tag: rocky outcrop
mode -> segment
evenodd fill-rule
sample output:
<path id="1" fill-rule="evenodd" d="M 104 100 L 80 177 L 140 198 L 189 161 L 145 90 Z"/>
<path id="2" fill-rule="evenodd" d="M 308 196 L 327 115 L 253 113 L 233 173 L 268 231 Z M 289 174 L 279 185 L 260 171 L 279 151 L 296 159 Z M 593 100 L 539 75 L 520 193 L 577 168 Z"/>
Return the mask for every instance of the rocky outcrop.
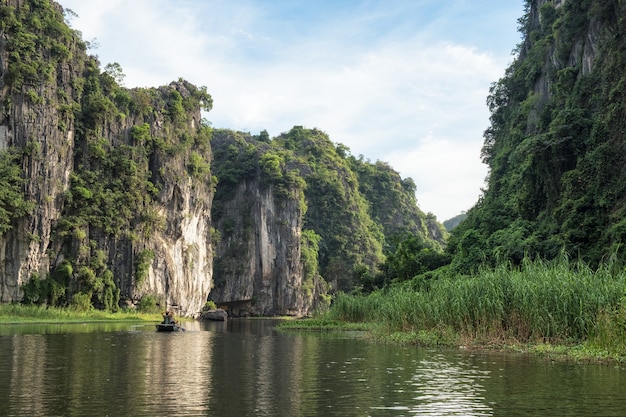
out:
<path id="1" fill-rule="evenodd" d="M 537 77 L 534 87 L 534 92 L 544 96 L 543 104 L 551 93 L 550 88 L 551 81 L 549 73 L 569 67 L 580 67 L 580 75 L 585 76 L 591 73 L 599 49 L 599 45 L 602 41 L 602 34 L 606 29 L 598 17 L 590 14 L 589 19 L 578 23 L 575 34 L 569 37 L 557 35 L 550 46 L 546 51 L 545 60 L 542 73 Z M 550 33 L 557 15 L 565 9 L 565 13 L 580 13 L 576 6 L 572 6 L 573 2 L 567 4 L 566 0 L 536 0 L 529 3 L 529 9 L 527 19 L 527 27 L 519 58 L 521 60 L 526 59 L 536 42 L 534 33 Z M 573 29 L 566 26 L 566 30 Z"/>
<path id="2" fill-rule="evenodd" d="M 36 60 L 31 67 L 24 63 L 16 65 L 15 59 L 33 60 L 28 51 L 20 50 L 13 40 L 11 32 L 11 18 L 3 14 L 3 21 L 7 27 L 0 32 L 0 134 L 0 150 L 12 147 L 22 150 L 21 166 L 24 177 L 29 179 L 24 188 L 25 199 L 35 204 L 30 216 L 14 220 L 13 227 L 0 237 L 0 303 L 21 300 L 20 286 L 29 280 L 34 273 L 45 277 L 50 267 L 50 254 L 52 227 L 62 214 L 62 195 L 68 189 L 70 174 L 73 169 L 73 153 L 75 137 L 74 119 L 66 113 L 68 103 L 79 100 L 76 81 L 82 76 L 83 64 L 80 60 L 74 61 L 57 56 L 51 49 L 41 46 L 33 55 L 38 53 L 55 69 L 45 78 L 36 73 Z M 83 42 L 71 41 L 65 45 L 69 55 L 84 55 Z M 19 11 L 27 6 L 23 0 L 7 0 L 2 7 Z M 49 13 L 60 13 L 59 6 L 50 8 Z"/>
<path id="3" fill-rule="evenodd" d="M 168 226 L 163 232 L 157 233 L 146 243 L 146 247 L 151 248 L 155 255 L 146 280 L 142 285 L 128 290 L 137 298 L 145 294 L 162 294 L 168 307 L 185 316 L 195 316 L 205 304 L 212 285 L 213 253 L 211 242 L 211 218 L 210 213 L 212 192 L 208 189 L 194 187 L 193 181 L 189 180 L 184 184 L 169 184 L 161 195 L 162 207 L 160 211 Z"/>
<path id="4" fill-rule="evenodd" d="M 210 309 L 212 310 L 207 310 L 202 312 L 199 318 L 200 320 L 209 321 L 226 321 L 228 317 L 228 313 L 225 310 L 221 309 Z"/>
<path id="5" fill-rule="evenodd" d="M 272 185 L 266 188 L 260 186 L 260 178 L 249 181 L 243 181 L 231 191 L 230 197 L 222 208 L 224 214 L 216 225 L 222 234 L 221 239 L 216 248 L 215 276 L 215 285 L 209 297 L 218 305 L 228 309 L 230 314 L 236 316 L 259 315 L 305 315 L 312 306 L 315 294 L 304 290 L 303 275 L 303 267 L 300 258 L 300 242 L 303 215 L 299 201 L 294 199 L 278 200 L 274 194 Z"/>
<path id="6" fill-rule="evenodd" d="M 77 34 L 63 24 L 62 7 L 55 3 L 10 0 L 1 6 L 4 28 L 0 35 L 0 149 L 18 149 L 24 178 L 24 198 L 34 206 L 29 214 L 14 219 L 9 230 L 0 236 L 0 302 L 13 302 L 22 300 L 22 287 L 34 277 L 45 280 L 52 277 L 65 289 L 56 295 L 69 303 L 74 295 L 82 292 L 103 303 L 102 286 L 107 286 L 132 304 L 146 295 L 153 296 L 180 315 L 195 316 L 205 303 L 212 285 L 211 208 L 213 186 L 210 172 L 190 173 L 190 165 L 211 161 L 210 145 L 200 143 L 201 115 L 197 88 L 181 80 L 157 89 L 126 90 L 116 85 L 112 76 L 101 72 L 95 58 L 87 56 L 84 44 Z M 132 130 L 138 127 L 144 129 L 141 138 Z M 55 272 L 64 265 L 64 275 Z M 113 282 L 105 281 L 112 274 Z"/>

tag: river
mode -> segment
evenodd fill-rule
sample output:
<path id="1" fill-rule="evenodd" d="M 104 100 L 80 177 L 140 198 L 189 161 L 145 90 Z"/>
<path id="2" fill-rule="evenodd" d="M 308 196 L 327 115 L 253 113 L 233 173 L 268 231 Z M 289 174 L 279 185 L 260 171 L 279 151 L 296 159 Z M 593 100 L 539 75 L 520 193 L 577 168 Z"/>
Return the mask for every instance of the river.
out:
<path id="1" fill-rule="evenodd" d="M 6 397 L 0 402 L 0 416 L 238 416 L 622 416 L 626 415 L 626 372 L 623 366 L 555 362 L 522 354 L 502 353 L 483 353 L 387 345 L 369 342 L 348 333 L 277 331 L 273 320 L 242 319 L 225 322 L 185 322 L 186 332 L 157 333 L 153 325 L 117 323 L 94 324 L 4 325 L 0 328 L 0 388 Z"/>

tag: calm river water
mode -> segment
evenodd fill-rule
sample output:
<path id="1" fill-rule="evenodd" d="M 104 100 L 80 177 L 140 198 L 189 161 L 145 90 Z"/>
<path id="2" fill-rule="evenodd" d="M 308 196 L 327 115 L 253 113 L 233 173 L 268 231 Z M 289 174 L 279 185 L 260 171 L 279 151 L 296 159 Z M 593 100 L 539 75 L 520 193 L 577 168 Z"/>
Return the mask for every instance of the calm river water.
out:
<path id="1" fill-rule="evenodd" d="M 276 331 L 274 320 L 250 320 L 204 323 L 196 322 L 186 323 L 187 332 L 157 333 L 152 325 L 108 324 L 52 325 L 3 325 L 0 329 L 0 388 L 5 397 L 0 401 L 0 416 L 409 416 L 626 416 L 626 370 L 619 366 L 558 363 L 516 354 L 480 353 L 392 346 L 372 343 L 344 334 Z"/>

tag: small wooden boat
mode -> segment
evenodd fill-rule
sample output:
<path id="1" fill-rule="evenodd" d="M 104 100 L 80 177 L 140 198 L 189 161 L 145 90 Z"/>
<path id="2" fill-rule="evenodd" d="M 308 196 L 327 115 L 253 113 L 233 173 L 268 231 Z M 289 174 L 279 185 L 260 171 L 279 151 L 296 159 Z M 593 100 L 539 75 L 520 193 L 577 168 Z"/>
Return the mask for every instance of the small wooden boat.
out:
<path id="1" fill-rule="evenodd" d="M 156 330 L 159 332 L 163 332 L 184 331 L 184 329 L 176 324 L 177 323 L 159 323 L 157 324 L 156 325 Z"/>
<path id="2" fill-rule="evenodd" d="M 163 313 L 162 312 L 163 320 L 161 323 L 156 324 L 156 330 L 159 332 L 167 332 L 180 331 L 184 331 L 185 329 L 178 325 L 177 321 L 174 319 L 173 314 L 169 311 L 167 311 Z"/>

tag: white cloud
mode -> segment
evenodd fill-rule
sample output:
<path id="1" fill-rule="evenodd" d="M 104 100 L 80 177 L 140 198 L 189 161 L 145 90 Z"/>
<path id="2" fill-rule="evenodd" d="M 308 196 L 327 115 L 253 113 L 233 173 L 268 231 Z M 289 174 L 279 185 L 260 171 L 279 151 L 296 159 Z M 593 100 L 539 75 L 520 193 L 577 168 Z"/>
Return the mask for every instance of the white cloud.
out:
<path id="1" fill-rule="evenodd" d="M 288 130 L 295 124 L 318 128 L 327 132 L 332 140 L 347 145 L 355 155 L 386 161 L 404 176 L 415 179 L 420 207 L 444 220 L 470 208 L 476 201 L 487 172 L 479 158 L 483 131 L 488 127 L 488 114 L 485 103 L 490 83 L 502 76 L 505 63 L 502 56 L 456 40 L 441 38 L 443 18 L 421 28 L 407 16 L 403 19 L 400 9 L 360 7 L 352 10 L 343 2 L 341 14 L 314 21 L 314 16 L 301 16 L 289 7 L 303 7 L 300 3 L 271 3 L 259 2 L 134 0 L 130 3 L 119 0 L 66 0 L 63 4 L 79 14 L 73 25 L 83 31 L 85 40 L 97 38 L 101 47 L 91 52 L 98 54 L 102 63 L 118 62 L 125 71 L 127 86 L 159 86 L 181 77 L 199 85 L 205 85 L 214 98 L 214 110 L 206 116 L 215 126 L 257 132 L 266 128 L 272 136 Z M 416 9 L 416 3 L 393 2 L 394 6 Z M 290 18 L 277 14 L 291 9 Z M 316 8 L 311 13 L 324 13 Z M 271 8 L 279 4 L 284 9 Z"/>

